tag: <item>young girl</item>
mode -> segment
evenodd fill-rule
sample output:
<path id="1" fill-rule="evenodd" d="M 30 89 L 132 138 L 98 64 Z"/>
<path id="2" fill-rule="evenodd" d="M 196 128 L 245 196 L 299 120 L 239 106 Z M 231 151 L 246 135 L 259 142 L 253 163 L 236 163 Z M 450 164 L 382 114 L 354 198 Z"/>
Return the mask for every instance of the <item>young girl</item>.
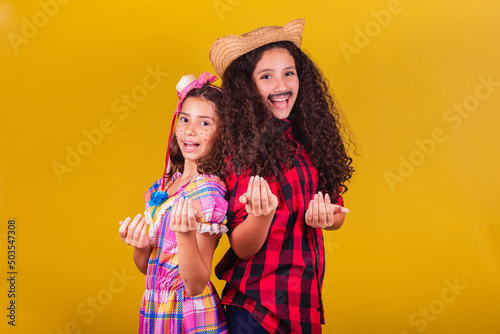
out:
<path id="1" fill-rule="evenodd" d="M 226 187 L 219 177 L 211 174 L 219 174 L 224 160 L 219 158 L 218 147 L 220 125 L 218 115 L 223 92 L 218 88 L 209 84 L 218 78 L 206 72 L 197 79 L 193 75 L 183 76 L 176 88 L 179 98 L 179 102 L 172 123 L 167 160 L 164 176 L 154 184 L 146 194 L 146 210 L 143 219 L 140 214 L 133 219 L 128 218 L 120 222 L 119 234 L 122 240 L 135 248 L 133 258 L 138 269 L 146 275 L 146 288 L 140 310 L 140 333 L 227 333 L 227 326 L 218 295 L 210 279 L 213 253 L 222 234 L 226 232 Z M 172 136 L 176 114 L 179 118 L 174 136 Z"/>

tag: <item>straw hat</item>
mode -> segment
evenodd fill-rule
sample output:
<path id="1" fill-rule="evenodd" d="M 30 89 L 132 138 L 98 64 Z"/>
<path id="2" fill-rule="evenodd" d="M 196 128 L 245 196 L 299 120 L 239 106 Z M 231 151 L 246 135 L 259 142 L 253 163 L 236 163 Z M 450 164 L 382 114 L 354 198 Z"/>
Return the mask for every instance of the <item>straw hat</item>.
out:
<path id="1" fill-rule="evenodd" d="M 180 79 L 175 88 L 178 94 L 181 94 L 184 89 L 185 88 L 192 82 L 196 81 L 197 80 L 196 76 L 192 74 L 187 74 L 189 75 L 185 75 Z"/>
<path id="2" fill-rule="evenodd" d="M 226 69 L 235 59 L 255 49 L 270 43 L 282 41 L 290 41 L 300 48 L 302 40 L 302 36 L 305 20 L 301 19 L 296 19 L 282 27 L 278 26 L 269 26 L 258 28 L 242 35 L 231 35 L 220 37 L 212 44 L 209 55 L 211 63 L 217 75 L 221 77 Z"/>

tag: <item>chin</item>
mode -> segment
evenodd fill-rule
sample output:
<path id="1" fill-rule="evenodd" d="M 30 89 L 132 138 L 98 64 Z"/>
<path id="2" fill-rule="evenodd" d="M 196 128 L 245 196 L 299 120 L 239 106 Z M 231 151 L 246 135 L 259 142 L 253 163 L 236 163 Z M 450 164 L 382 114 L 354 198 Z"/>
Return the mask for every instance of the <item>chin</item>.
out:
<path id="1" fill-rule="evenodd" d="M 273 115 L 278 119 L 280 119 L 280 120 L 288 118 L 291 112 L 290 110 L 272 110 Z"/>

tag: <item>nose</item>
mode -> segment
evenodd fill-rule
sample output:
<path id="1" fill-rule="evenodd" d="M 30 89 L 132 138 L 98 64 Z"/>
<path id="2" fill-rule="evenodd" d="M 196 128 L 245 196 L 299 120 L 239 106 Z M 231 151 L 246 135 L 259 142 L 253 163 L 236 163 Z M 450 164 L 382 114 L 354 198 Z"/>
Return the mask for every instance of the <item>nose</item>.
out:
<path id="1" fill-rule="evenodd" d="M 289 90 L 286 82 L 284 77 L 280 76 L 279 76 L 275 78 L 274 92 L 277 92 L 275 93 L 285 92 Z"/>
<path id="2" fill-rule="evenodd" d="M 195 134 L 195 131 L 194 126 L 192 122 L 189 122 L 186 126 L 184 132 L 185 130 L 185 134 L 190 136 Z"/>

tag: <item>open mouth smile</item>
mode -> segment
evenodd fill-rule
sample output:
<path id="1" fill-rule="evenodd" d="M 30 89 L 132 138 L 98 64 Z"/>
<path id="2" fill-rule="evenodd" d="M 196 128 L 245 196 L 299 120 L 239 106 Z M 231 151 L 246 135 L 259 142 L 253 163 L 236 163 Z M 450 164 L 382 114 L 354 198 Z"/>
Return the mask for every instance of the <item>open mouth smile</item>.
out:
<path id="1" fill-rule="evenodd" d="M 275 108 L 280 110 L 284 110 L 288 108 L 292 94 L 292 92 L 285 92 L 287 93 L 274 94 L 270 94 L 268 98 L 269 103 Z"/>
<path id="2" fill-rule="evenodd" d="M 185 151 L 188 152 L 192 152 L 196 150 L 200 145 L 200 144 L 192 142 L 183 141 Z"/>

